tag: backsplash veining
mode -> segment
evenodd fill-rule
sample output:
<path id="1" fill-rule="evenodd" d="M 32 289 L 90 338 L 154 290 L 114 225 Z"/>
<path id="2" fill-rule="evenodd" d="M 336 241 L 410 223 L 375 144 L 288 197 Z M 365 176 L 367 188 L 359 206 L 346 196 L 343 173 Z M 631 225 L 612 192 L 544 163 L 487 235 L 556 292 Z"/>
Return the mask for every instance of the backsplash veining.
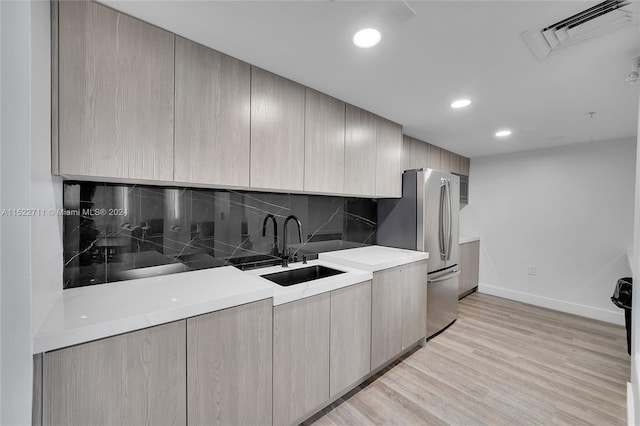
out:
<path id="1" fill-rule="evenodd" d="M 64 207 L 67 213 L 64 218 L 64 288 L 69 288 L 214 267 L 233 265 L 244 269 L 274 264 L 279 258 L 276 254 L 282 252 L 284 219 L 292 213 L 302 221 L 302 244 L 298 240 L 295 224 L 289 223 L 290 250 L 300 258 L 305 255 L 310 259 L 317 258 L 317 253 L 376 244 L 376 202 L 370 199 L 288 194 L 176 188 L 69 181 L 64 183 Z M 271 220 L 267 221 L 263 237 L 263 222 L 269 213 L 277 219 L 278 247 L 274 247 L 273 225 Z"/>

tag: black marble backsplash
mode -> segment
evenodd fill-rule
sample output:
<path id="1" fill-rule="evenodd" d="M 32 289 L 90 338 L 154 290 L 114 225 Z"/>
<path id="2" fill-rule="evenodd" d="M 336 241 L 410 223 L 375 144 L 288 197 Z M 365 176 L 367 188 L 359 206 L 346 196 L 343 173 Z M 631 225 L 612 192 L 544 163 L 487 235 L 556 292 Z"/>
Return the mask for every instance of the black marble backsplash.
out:
<path id="1" fill-rule="evenodd" d="M 245 269 L 278 264 L 283 245 L 283 226 L 286 217 L 293 214 L 302 222 L 302 242 L 298 238 L 297 229 L 293 221 L 289 222 L 288 236 L 290 252 L 300 260 L 304 254 L 309 259 L 317 258 L 317 253 L 375 244 L 377 212 L 375 200 L 324 196 L 181 188 L 66 181 L 64 185 L 64 288 L 77 287 L 228 265 Z M 265 219 L 271 213 L 277 222 L 277 245 L 275 244 L 273 221 Z"/>

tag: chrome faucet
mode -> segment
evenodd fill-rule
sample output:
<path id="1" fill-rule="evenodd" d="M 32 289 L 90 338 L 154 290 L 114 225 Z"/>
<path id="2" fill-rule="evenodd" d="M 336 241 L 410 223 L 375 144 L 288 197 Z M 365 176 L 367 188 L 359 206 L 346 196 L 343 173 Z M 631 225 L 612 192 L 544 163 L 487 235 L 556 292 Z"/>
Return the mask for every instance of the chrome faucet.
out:
<path id="1" fill-rule="evenodd" d="M 289 215 L 284 222 L 283 240 L 282 259 L 282 267 L 288 267 L 288 263 L 290 258 L 289 253 L 288 246 L 288 242 L 287 225 L 290 220 L 294 220 L 297 225 L 298 232 L 299 238 L 300 243 L 302 243 L 302 225 L 300 220 L 294 215 Z"/>
<path id="2" fill-rule="evenodd" d="M 278 247 L 278 234 L 277 223 L 274 214 L 268 214 L 263 221 L 262 232 L 262 236 L 265 237 L 266 235 L 266 230 L 267 224 L 269 219 L 271 219 L 273 226 L 273 244 L 271 252 L 273 256 L 279 256 Z"/>

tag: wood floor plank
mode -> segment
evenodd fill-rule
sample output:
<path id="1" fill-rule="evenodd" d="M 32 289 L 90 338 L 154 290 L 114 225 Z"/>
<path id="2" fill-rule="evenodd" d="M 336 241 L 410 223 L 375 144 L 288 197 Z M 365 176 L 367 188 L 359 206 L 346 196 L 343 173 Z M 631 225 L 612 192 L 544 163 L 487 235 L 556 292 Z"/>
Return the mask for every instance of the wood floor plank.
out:
<path id="1" fill-rule="evenodd" d="M 304 423 L 326 426 L 343 425 L 425 425 L 438 424 L 461 425 L 626 425 L 626 384 L 630 376 L 630 359 L 626 351 L 626 335 L 623 327 L 483 294 L 475 293 L 461 300 L 459 318 L 449 329 L 429 341 L 425 347 L 416 349 Z"/>

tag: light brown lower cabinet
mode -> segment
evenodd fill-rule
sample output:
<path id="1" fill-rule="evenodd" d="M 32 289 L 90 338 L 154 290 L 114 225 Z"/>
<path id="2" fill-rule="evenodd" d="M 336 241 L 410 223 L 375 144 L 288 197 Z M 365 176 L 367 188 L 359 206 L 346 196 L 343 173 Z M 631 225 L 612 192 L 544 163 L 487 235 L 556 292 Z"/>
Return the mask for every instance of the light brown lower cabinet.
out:
<path id="1" fill-rule="evenodd" d="M 423 261 L 373 273 L 373 280 L 273 307 L 273 299 L 267 299 L 182 320 L 37 355 L 33 364 L 42 366 L 42 391 L 34 389 L 34 404 L 42 394 L 42 425 L 122 425 L 127 424 L 196 425 L 267 424 L 288 425 L 302 421 L 365 378 L 375 369 L 425 337 L 426 327 L 426 280 L 427 262 Z"/>
<path id="2" fill-rule="evenodd" d="M 221 425 L 244 424 L 267 425 L 272 423 L 272 298 L 195 317 L 45 353 L 35 357 L 36 363 L 42 358 L 42 392 L 34 388 L 34 395 L 42 395 L 42 425 Z"/>
<path id="3" fill-rule="evenodd" d="M 329 292 L 273 307 L 273 425 L 290 425 L 317 408 L 329 398 L 329 380 L 330 306 L 331 301 Z"/>
<path id="4" fill-rule="evenodd" d="M 426 336 L 427 268 L 427 261 L 423 261 L 375 272 L 373 273 L 372 294 L 372 331 L 371 354 L 371 365 L 372 371 L 383 365 Z"/>
<path id="5" fill-rule="evenodd" d="M 404 281 L 404 288 L 402 294 L 402 350 L 406 349 L 421 339 L 425 337 L 426 333 L 427 303 L 427 261 L 422 261 L 404 265 L 403 269 Z"/>
<path id="6" fill-rule="evenodd" d="M 459 296 L 461 298 L 473 292 L 478 287 L 479 281 L 479 241 L 473 241 L 468 243 L 460 244 L 460 265 Z"/>
<path id="7" fill-rule="evenodd" d="M 43 425 L 184 425 L 186 420 L 186 319 L 166 324 L 45 353 L 43 357 Z"/>
<path id="8" fill-rule="evenodd" d="M 371 365 L 372 369 L 379 367 L 401 352 L 402 338 L 402 291 L 403 287 L 402 282 L 403 276 L 401 268 L 393 268 L 386 270 L 374 272 L 372 286 L 372 331 L 371 354 Z"/>
<path id="9" fill-rule="evenodd" d="M 330 397 L 335 396 L 349 387 L 370 372 L 371 366 L 371 280 L 362 283 L 336 290 L 331 292 L 330 355 Z"/>
<path id="10" fill-rule="evenodd" d="M 266 425 L 272 422 L 272 314 L 272 298 L 260 301 L 234 307 L 187 319 L 187 387 L 188 425 Z"/>
<path id="11" fill-rule="evenodd" d="M 347 287 L 274 307 L 274 343 L 273 376 L 274 425 L 287 425 L 298 423 L 324 406 L 370 373 L 371 336 L 371 280 Z"/>

